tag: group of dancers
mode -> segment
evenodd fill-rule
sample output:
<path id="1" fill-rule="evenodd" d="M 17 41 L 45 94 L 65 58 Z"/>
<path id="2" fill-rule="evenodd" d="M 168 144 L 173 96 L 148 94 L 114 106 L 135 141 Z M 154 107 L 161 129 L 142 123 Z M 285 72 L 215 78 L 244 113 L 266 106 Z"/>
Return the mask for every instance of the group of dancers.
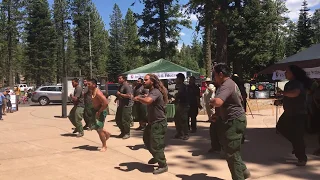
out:
<path id="1" fill-rule="evenodd" d="M 116 121 L 121 133 L 117 138 L 130 139 L 130 125 L 132 121 L 132 106 L 134 102 L 146 105 L 146 120 L 140 123 L 139 129 L 144 129 L 143 140 L 146 147 L 152 156 L 148 163 L 151 164 L 159 164 L 158 168 L 154 170 L 153 174 L 160 174 L 168 171 L 168 167 L 164 153 L 165 145 L 164 141 L 167 129 L 167 123 L 165 107 L 168 102 L 168 91 L 158 77 L 153 74 L 147 74 L 144 79 L 137 80 L 141 83 L 135 90 L 140 90 L 133 95 L 132 90 L 123 75 L 118 76 L 118 80 L 120 85 L 116 100 L 119 101 L 116 117 Z M 233 180 L 243 180 L 249 178 L 251 174 L 242 160 L 240 151 L 244 134 L 247 124 L 247 120 L 243 104 L 242 95 L 240 90 L 236 83 L 231 79 L 231 71 L 228 65 L 223 63 L 219 63 L 214 66 L 214 84 L 216 87 L 215 96 L 210 101 L 211 108 L 215 108 L 215 113 L 211 118 L 214 123 L 214 127 L 217 147 L 223 151 Z M 303 124 L 300 120 L 306 119 L 305 95 L 305 90 L 304 83 L 300 81 L 301 73 L 305 79 L 305 72 L 295 66 L 291 66 L 286 70 L 286 75 L 289 80 L 284 90 L 277 93 L 283 95 L 284 112 L 279 121 L 277 128 L 293 145 L 294 153 L 298 159 L 297 166 L 306 166 L 307 160 L 303 138 Z M 103 146 L 100 151 L 104 152 L 107 148 L 106 143 L 110 136 L 110 133 L 104 129 L 104 124 L 107 113 L 106 110 L 108 102 L 104 94 L 99 90 L 95 79 L 84 80 L 84 90 L 79 84 L 79 80 L 75 78 L 72 82 L 75 91 L 70 97 L 75 105 L 70 112 L 69 118 L 75 127 L 74 133 L 78 132 L 77 136 L 80 137 L 84 136 L 83 129 L 86 128 L 97 131 Z M 175 137 L 184 140 L 188 140 L 188 111 L 189 105 L 187 105 L 188 98 L 184 81 L 184 75 L 180 73 L 177 76 L 178 91 L 175 97 L 177 108 L 175 122 L 177 133 Z M 83 128 L 81 121 L 83 117 L 86 123 L 85 127 Z M 143 87 L 149 91 L 142 91 Z"/>

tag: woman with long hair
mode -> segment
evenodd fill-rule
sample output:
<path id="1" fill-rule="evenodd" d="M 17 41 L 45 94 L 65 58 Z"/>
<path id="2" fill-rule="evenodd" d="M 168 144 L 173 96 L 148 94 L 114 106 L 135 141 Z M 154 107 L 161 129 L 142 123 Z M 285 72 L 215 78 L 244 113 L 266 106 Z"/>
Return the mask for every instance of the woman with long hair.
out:
<path id="1" fill-rule="evenodd" d="M 305 71 L 301 68 L 294 65 L 290 65 L 286 70 L 285 75 L 289 82 L 287 82 L 284 88 L 284 91 L 279 91 L 278 94 L 283 96 L 283 104 L 284 112 L 279 119 L 276 128 L 284 137 L 290 141 L 293 147 L 293 153 L 298 159 L 297 166 L 305 166 L 307 162 L 307 157 L 305 151 L 304 135 L 305 129 L 305 122 L 308 118 L 307 113 L 306 98 L 307 90 L 311 87 L 312 81 L 307 75 Z"/>
<path id="2" fill-rule="evenodd" d="M 164 152 L 165 144 L 164 139 L 165 141 L 165 136 L 167 129 L 167 123 L 165 111 L 165 106 L 168 102 L 168 94 L 167 90 L 157 76 L 153 74 L 147 74 L 144 78 L 144 87 L 149 89 L 149 93 L 147 97 L 142 96 L 138 96 L 134 97 L 134 101 L 137 101 L 147 105 L 148 116 L 148 124 L 144 130 L 143 139 L 144 143 L 146 147 L 152 155 L 154 157 L 149 160 L 148 164 L 154 164 L 158 163 L 159 167 L 153 171 L 153 174 L 160 174 L 168 171 L 168 168 Z"/>

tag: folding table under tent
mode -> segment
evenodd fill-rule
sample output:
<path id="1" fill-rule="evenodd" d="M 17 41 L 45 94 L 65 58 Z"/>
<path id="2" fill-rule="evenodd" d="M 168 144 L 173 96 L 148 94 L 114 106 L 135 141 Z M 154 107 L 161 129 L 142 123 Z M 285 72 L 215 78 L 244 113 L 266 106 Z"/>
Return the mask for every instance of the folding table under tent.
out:
<path id="1" fill-rule="evenodd" d="M 128 75 L 127 76 L 127 80 L 136 80 L 139 78 L 143 78 L 146 74 L 151 73 L 156 74 L 159 78 L 160 79 L 176 79 L 176 74 L 181 73 L 185 75 L 185 77 L 195 76 L 196 78 L 200 78 L 200 73 L 187 68 L 176 64 L 164 59 L 160 59 L 158 60 L 138 68 L 128 71 L 122 74 Z"/>

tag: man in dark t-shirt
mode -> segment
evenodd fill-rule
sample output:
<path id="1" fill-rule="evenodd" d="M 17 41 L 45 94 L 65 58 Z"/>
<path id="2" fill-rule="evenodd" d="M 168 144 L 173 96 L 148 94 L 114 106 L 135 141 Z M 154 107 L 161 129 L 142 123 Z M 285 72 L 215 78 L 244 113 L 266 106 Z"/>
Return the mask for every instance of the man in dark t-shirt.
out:
<path id="1" fill-rule="evenodd" d="M 293 152 L 298 159 L 297 166 L 305 166 L 307 162 L 307 158 L 305 150 L 304 134 L 305 128 L 305 122 L 308 118 L 307 114 L 306 95 L 306 90 L 301 82 L 287 75 L 291 73 L 289 69 L 286 72 L 286 78 L 290 81 L 285 84 L 284 91 L 278 91 L 278 95 L 283 95 L 283 104 L 284 112 L 280 117 L 276 127 L 277 131 L 281 133 L 288 141 L 292 143 L 293 148 Z"/>
<path id="2" fill-rule="evenodd" d="M 217 121 L 218 137 L 221 144 L 222 148 L 226 155 L 226 159 L 232 176 L 232 179 L 237 180 L 242 180 L 246 179 L 250 177 L 250 173 L 245 165 L 242 160 L 240 151 L 241 147 L 241 140 L 245 131 L 247 122 L 245 113 L 241 103 L 241 95 L 240 91 L 238 87 L 235 83 L 230 77 L 230 69 L 227 64 L 222 63 L 218 63 L 214 68 L 214 76 L 215 82 L 218 86 L 215 97 L 210 102 L 213 107 L 218 107 L 219 111 Z"/>
<path id="3" fill-rule="evenodd" d="M 156 75 L 152 74 L 147 74 L 144 79 L 144 84 L 145 88 L 149 89 L 149 93 L 147 97 L 141 96 L 135 96 L 134 101 L 140 102 L 147 105 L 148 115 L 148 124 L 144 131 L 143 138 L 144 143 L 146 147 L 149 151 L 152 154 L 153 158 L 149 160 L 148 164 L 153 164 L 158 163 L 159 167 L 153 171 L 153 174 L 160 174 L 168 171 L 168 168 L 164 152 L 165 144 L 164 140 L 167 129 L 167 124 L 165 110 L 165 105 L 168 101 L 168 97 L 166 89 Z"/>
<path id="4" fill-rule="evenodd" d="M 176 130 L 176 134 L 174 138 L 178 139 L 187 140 L 189 139 L 188 120 L 189 102 L 187 87 L 184 83 L 185 78 L 184 74 L 180 73 L 178 75 L 177 73 L 176 83 L 178 90 L 178 91 L 175 96 L 176 113 L 175 114 L 174 118 Z"/>
<path id="5" fill-rule="evenodd" d="M 189 85 L 187 86 L 188 90 L 189 103 L 190 107 L 188 114 L 188 127 L 189 131 L 191 126 L 191 133 L 195 133 L 197 130 L 197 121 L 198 109 L 201 108 L 200 101 L 200 91 L 199 87 L 195 84 L 195 80 L 196 80 L 194 76 L 191 76 L 189 80 Z M 190 127 L 189 118 L 191 121 L 191 125 Z"/>
<path id="6" fill-rule="evenodd" d="M 79 84 L 79 79 L 75 78 L 72 80 L 72 84 L 75 89 L 74 90 L 74 94 L 70 94 L 70 97 L 74 105 L 74 106 L 71 110 L 68 117 L 71 122 L 75 127 L 74 133 L 78 132 L 79 133 L 77 136 L 77 137 L 81 137 L 84 135 L 82 123 L 81 121 L 82 121 L 84 110 L 84 102 L 83 95 L 82 91 L 83 91 L 82 87 Z"/>
<path id="7" fill-rule="evenodd" d="M 91 95 L 92 95 L 88 88 L 87 83 L 87 79 L 84 79 L 83 84 L 83 90 L 84 104 L 85 108 L 84 106 L 84 111 L 83 118 L 86 124 L 85 125 L 83 128 L 85 130 L 87 130 L 90 126 L 90 116 L 92 116 L 90 112 L 89 111 L 91 105 L 92 107 L 92 99 Z"/>
<path id="8" fill-rule="evenodd" d="M 120 128 L 121 134 L 117 137 L 119 138 L 126 139 L 130 138 L 130 125 L 132 121 L 132 108 L 133 104 L 132 97 L 132 89 L 129 85 L 124 75 L 120 75 L 119 77 L 118 75 L 118 81 L 120 85 L 117 94 L 117 100 L 119 100 L 119 106 L 118 106 L 115 119 L 118 127 Z"/>

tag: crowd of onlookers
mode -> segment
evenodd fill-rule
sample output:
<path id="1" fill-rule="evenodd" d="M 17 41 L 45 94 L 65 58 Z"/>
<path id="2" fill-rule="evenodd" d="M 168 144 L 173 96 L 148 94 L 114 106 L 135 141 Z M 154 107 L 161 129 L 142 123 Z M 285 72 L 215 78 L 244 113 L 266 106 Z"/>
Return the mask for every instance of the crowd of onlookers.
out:
<path id="1" fill-rule="evenodd" d="M 20 90 L 21 89 L 17 86 L 14 86 L 13 90 L 8 87 L 9 88 L 4 88 L 0 94 L 1 98 L 0 99 L 0 107 L 1 111 L 0 116 L 0 120 L 3 120 L 3 115 L 6 115 L 7 113 L 11 113 L 14 111 L 18 111 L 18 104 L 23 103 L 28 103 L 28 100 L 31 96 L 31 90 L 29 90 L 25 92 Z M 15 95 L 15 98 L 12 98 L 13 95 Z M 11 102 L 14 100 L 16 102 Z M 14 108 L 13 106 L 14 103 Z"/>

